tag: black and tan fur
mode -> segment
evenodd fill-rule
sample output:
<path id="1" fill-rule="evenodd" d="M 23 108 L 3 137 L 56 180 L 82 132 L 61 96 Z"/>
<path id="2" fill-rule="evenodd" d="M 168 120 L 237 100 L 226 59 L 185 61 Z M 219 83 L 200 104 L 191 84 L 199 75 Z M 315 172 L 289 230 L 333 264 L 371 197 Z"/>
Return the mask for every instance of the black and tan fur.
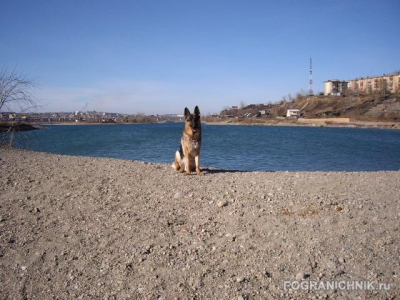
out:
<path id="1" fill-rule="evenodd" d="M 177 151 L 175 155 L 175 160 L 173 164 L 173 168 L 181 172 L 186 172 L 188 174 L 195 170 L 198 175 L 202 174 L 200 170 L 200 158 L 201 142 L 202 134 L 201 130 L 200 111 L 197 105 L 192 115 L 187 107 L 184 111 L 185 126 L 181 140 L 180 150 Z"/>

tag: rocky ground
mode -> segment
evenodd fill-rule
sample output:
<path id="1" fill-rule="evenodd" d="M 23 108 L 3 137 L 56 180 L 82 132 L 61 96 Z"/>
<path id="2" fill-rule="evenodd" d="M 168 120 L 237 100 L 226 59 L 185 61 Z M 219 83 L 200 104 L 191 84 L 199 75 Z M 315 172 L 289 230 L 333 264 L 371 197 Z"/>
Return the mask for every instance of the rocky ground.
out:
<path id="1" fill-rule="evenodd" d="M 0 148 L 0 299 L 9 299 L 399 299 L 400 233 L 400 206 L 399 202 L 400 172 L 240 172 L 206 169 L 203 176 L 179 174 L 168 165 L 109 159 L 65 156 Z M 347 284 L 357 281 L 365 281 L 364 289 L 350 290 L 343 285 L 327 290 L 310 289 L 300 290 L 299 285 L 306 289 L 308 283 L 326 284 L 330 281 Z"/>

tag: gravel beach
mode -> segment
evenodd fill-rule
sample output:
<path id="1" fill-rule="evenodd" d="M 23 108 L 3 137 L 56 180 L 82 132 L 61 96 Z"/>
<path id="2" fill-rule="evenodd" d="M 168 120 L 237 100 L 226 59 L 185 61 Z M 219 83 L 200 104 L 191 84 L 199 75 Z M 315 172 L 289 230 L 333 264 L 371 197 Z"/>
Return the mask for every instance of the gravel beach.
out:
<path id="1" fill-rule="evenodd" d="M 204 176 L 179 174 L 170 165 L 111 159 L 67 156 L 0 148 L 0 299 L 307 299 L 399 299 L 400 242 L 400 172 L 238 172 L 227 170 L 203 169 Z M 325 288 L 327 284 L 340 282 L 341 286 Z M 365 286 L 356 288 L 361 281 Z"/>

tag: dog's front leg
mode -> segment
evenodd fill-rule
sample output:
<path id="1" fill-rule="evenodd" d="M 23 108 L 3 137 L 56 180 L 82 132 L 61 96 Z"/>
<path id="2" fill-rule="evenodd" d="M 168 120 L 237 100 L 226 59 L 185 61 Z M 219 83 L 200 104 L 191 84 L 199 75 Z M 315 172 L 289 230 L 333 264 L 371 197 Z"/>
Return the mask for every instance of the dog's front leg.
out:
<path id="1" fill-rule="evenodd" d="M 195 157 L 196 171 L 197 175 L 202 175 L 201 171 L 200 170 L 200 156 L 198 155 L 196 156 Z"/>
<path id="2" fill-rule="evenodd" d="M 189 176 L 191 173 L 191 169 L 189 155 L 189 149 L 185 148 L 187 149 L 185 149 L 187 154 L 185 157 L 185 159 L 186 163 L 185 164 L 186 172 Z"/>

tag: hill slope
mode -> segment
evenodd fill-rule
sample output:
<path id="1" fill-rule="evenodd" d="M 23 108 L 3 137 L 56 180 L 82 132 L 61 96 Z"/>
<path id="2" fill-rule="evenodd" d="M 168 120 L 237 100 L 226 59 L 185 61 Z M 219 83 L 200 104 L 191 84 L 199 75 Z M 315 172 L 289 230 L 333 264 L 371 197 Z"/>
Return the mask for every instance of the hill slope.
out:
<path id="1" fill-rule="evenodd" d="M 273 118 L 285 116 L 287 109 L 300 109 L 302 117 L 313 118 L 337 117 L 350 118 L 353 120 L 372 121 L 400 121 L 400 95 L 395 95 L 385 96 L 377 94 L 343 97 L 331 96 L 315 96 L 299 97 L 289 102 L 282 101 L 278 104 L 260 105 L 249 105 L 240 109 L 223 110 L 220 116 L 228 116 L 241 117 L 247 114 L 254 116 L 260 116 L 259 111 L 265 110 L 266 114 L 266 118 Z"/>

